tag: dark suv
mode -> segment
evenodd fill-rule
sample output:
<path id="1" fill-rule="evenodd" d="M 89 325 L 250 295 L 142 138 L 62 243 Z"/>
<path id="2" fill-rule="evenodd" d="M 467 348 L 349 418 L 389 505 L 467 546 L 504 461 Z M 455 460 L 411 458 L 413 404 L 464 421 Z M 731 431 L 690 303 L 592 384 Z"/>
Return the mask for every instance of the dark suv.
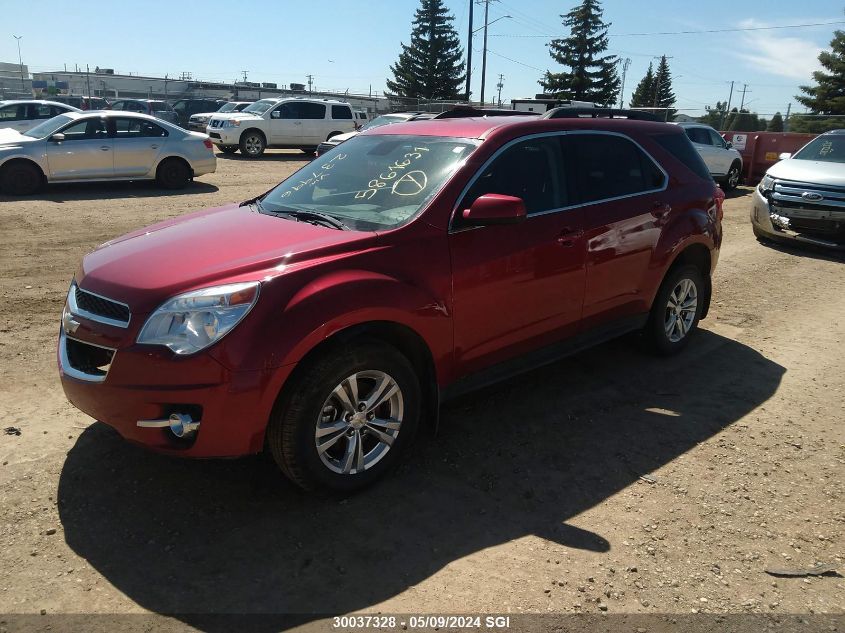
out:
<path id="1" fill-rule="evenodd" d="M 319 157 L 266 193 L 244 202 L 171 219 L 106 243 L 85 257 L 70 288 L 60 330 L 59 365 L 64 390 L 73 405 L 116 428 L 126 439 L 166 453 L 197 457 L 237 456 L 269 450 L 284 472 L 300 486 L 351 490 L 372 482 L 396 464 L 409 447 L 422 420 L 433 420 L 443 400 L 635 330 L 661 355 L 681 351 L 709 310 L 712 275 L 721 243 L 722 195 L 683 130 L 675 125 L 627 119 L 556 118 L 554 110 L 543 117 L 491 117 L 417 121 L 371 128 Z"/>
<path id="2" fill-rule="evenodd" d="M 120 99 L 114 101 L 108 109 L 122 111 L 141 113 L 150 115 L 172 123 L 178 123 L 178 117 L 171 107 L 166 101 L 145 99 Z"/>
<path id="3" fill-rule="evenodd" d="M 178 119 L 178 124 L 183 127 L 187 128 L 191 116 L 200 113 L 216 112 L 228 100 L 216 98 L 186 98 L 174 101 L 172 105 L 173 110 L 177 113 Z"/>

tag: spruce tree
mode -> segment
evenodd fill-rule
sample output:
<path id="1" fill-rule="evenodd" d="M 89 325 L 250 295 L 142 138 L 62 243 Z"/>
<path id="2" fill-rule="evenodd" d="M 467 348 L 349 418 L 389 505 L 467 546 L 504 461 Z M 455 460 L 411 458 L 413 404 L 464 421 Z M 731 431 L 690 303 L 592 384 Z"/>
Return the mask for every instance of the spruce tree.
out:
<path id="1" fill-rule="evenodd" d="M 664 119 L 669 121 L 673 120 L 676 110 L 672 109 L 676 100 L 672 87 L 671 73 L 668 64 L 666 56 L 662 56 L 655 75 L 655 81 L 654 96 L 652 102 L 652 107 L 667 108 L 667 110 L 662 110 L 655 113 L 659 115 L 662 115 Z"/>
<path id="2" fill-rule="evenodd" d="M 767 131 L 774 132 L 784 132 L 784 124 L 782 116 L 780 112 L 776 112 L 772 118 L 769 122 L 767 127 Z"/>
<path id="3" fill-rule="evenodd" d="M 655 85 L 655 77 L 652 63 L 649 63 L 648 69 L 644 77 L 639 83 L 633 93 L 631 98 L 630 105 L 632 108 L 643 107 L 650 107 L 652 104 Z"/>
<path id="4" fill-rule="evenodd" d="M 553 94 L 560 99 L 588 101 L 603 105 L 612 105 L 617 99 L 620 83 L 616 70 L 616 55 L 601 55 L 608 47 L 607 31 L 610 24 L 602 21 L 603 12 L 598 0 L 583 0 L 583 2 L 561 17 L 564 25 L 570 29 L 570 37 L 552 40 L 549 44 L 551 58 L 568 69 L 558 73 L 547 71 L 539 82 L 545 92 Z"/>
<path id="5" fill-rule="evenodd" d="M 797 100 L 816 114 L 845 114 L 845 32 L 837 30 L 831 43 L 831 50 L 820 52 L 818 59 L 824 69 L 828 71 L 820 70 L 812 74 L 817 86 L 799 86 L 800 90 L 806 94 L 796 96 Z"/>
<path id="6" fill-rule="evenodd" d="M 454 18 L 444 6 L 442 0 L 422 0 L 415 14 L 409 46 L 401 43 L 402 50 L 396 63 L 390 67 L 395 79 L 386 79 L 386 85 L 391 92 L 402 97 L 449 100 L 462 99 L 465 65 L 458 35 L 453 25 Z"/>

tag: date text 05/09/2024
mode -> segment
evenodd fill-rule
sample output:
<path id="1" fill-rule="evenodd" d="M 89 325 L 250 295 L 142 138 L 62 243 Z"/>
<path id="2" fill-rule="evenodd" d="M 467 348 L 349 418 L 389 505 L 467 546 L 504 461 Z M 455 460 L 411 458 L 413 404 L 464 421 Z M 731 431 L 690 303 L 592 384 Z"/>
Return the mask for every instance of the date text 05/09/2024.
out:
<path id="1" fill-rule="evenodd" d="M 349 616 L 337 616 L 332 619 L 332 627 L 338 629 L 364 629 L 377 628 L 384 629 L 399 628 L 404 630 L 444 628 L 453 629 L 510 629 L 510 616 L 496 615 L 483 616 L 475 615 L 404 615 L 400 616 L 386 615 L 351 615 Z"/>

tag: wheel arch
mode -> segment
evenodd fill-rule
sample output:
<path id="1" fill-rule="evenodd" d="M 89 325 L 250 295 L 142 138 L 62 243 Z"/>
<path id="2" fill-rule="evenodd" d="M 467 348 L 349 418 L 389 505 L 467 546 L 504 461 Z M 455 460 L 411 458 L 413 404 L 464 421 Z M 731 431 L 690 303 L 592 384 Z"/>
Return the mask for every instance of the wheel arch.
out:
<path id="1" fill-rule="evenodd" d="M 16 156 L 11 156 L 4 160 L 0 164 L 0 171 L 16 163 L 29 163 L 38 169 L 41 173 L 43 178 L 46 179 L 47 177 L 45 170 L 37 161 L 26 155 L 14 155 Z"/>
<path id="2" fill-rule="evenodd" d="M 152 171 L 153 176 L 157 177 L 159 169 L 167 160 L 178 160 L 185 164 L 189 171 L 192 177 L 194 177 L 194 171 L 190 161 L 183 156 L 176 154 L 168 154 L 159 158 Z"/>

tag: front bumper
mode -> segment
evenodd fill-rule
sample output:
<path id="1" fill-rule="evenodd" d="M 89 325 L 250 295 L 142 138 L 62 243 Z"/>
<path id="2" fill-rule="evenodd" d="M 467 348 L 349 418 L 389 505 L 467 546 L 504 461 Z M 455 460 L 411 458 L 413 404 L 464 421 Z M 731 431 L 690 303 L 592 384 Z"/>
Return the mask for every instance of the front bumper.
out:
<path id="1" fill-rule="evenodd" d="M 755 187 L 752 200 L 751 222 L 756 233 L 775 241 L 788 242 L 798 242 L 829 249 L 845 250 L 845 211 L 831 211 L 827 210 L 774 208 L 766 198 Z"/>
<path id="2" fill-rule="evenodd" d="M 240 141 L 240 128 L 216 128 L 208 127 L 203 130 L 207 133 L 212 143 L 216 145 L 233 146 L 239 145 Z"/>
<path id="3" fill-rule="evenodd" d="M 187 125 L 187 129 L 203 133 L 206 133 L 207 126 L 207 122 L 202 122 L 190 121 Z"/>
<path id="4" fill-rule="evenodd" d="M 157 451 L 191 457 L 233 457 L 260 452 L 263 448 L 265 429 L 278 393 L 294 366 L 252 371 L 231 371 L 203 352 L 187 357 L 180 357 L 163 348 L 135 344 L 115 350 L 109 366 L 94 378 L 69 365 L 68 344 L 91 345 L 84 331 L 77 332 L 81 338 L 71 338 L 61 330 L 57 353 L 61 382 L 68 401 L 86 414 L 115 428 L 125 439 Z M 173 413 L 187 413 L 200 422 L 199 430 L 191 441 L 176 437 L 169 429 L 138 427 L 138 421 L 164 419 Z"/>

